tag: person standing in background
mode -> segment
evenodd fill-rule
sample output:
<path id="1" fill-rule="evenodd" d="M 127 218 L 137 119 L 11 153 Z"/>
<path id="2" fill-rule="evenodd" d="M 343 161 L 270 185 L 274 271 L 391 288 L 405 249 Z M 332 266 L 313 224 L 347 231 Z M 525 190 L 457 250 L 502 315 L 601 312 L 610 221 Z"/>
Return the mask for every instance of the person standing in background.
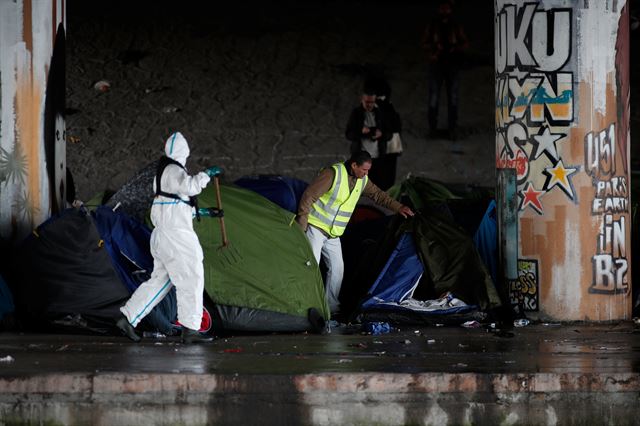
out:
<path id="1" fill-rule="evenodd" d="M 450 1 L 440 1 L 438 8 L 437 16 L 426 26 L 422 39 L 422 46 L 425 51 L 429 65 L 428 76 L 429 97 L 428 102 L 428 119 L 431 137 L 437 137 L 438 115 L 438 110 L 440 98 L 440 89 L 444 83 L 447 97 L 448 117 L 448 137 L 452 140 L 457 139 L 457 127 L 459 96 L 459 76 L 463 53 L 468 47 L 468 41 L 463 28 L 453 17 L 453 7 Z"/>
<path id="2" fill-rule="evenodd" d="M 378 185 L 381 189 L 386 191 L 395 184 L 397 168 L 397 160 L 402 151 L 398 151 L 398 145 L 395 152 L 391 148 L 391 142 L 395 137 L 399 138 L 402 131 L 402 122 L 399 114 L 391 101 L 391 89 L 386 80 L 380 79 L 376 84 L 376 103 L 382 114 L 383 119 L 391 133 L 392 137 L 386 146 L 386 154 L 384 157 L 384 171 L 382 179 Z"/>
<path id="3" fill-rule="evenodd" d="M 392 134 L 381 109 L 376 104 L 377 98 L 375 87 L 365 85 L 359 106 L 355 107 L 351 112 L 346 127 L 345 136 L 351 142 L 350 151 L 352 155 L 362 150 L 368 152 L 373 160 L 369 179 L 381 189 L 385 190 L 392 185 L 393 181 L 389 176 L 389 169 L 386 165 L 387 155 L 386 149 L 387 143 L 391 138 Z"/>

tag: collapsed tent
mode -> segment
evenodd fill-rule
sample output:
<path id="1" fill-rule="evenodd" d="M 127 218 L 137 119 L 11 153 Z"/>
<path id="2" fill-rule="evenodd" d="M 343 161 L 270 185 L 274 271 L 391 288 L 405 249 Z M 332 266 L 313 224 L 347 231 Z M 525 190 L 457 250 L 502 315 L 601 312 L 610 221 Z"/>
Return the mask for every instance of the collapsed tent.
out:
<path id="1" fill-rule="evenodd" d="M 362 320 L 419 323 L 457 323 L 481 317 L 480 312 L 498 307 L 501 303 L 492 280 L 467 230 L 452 220 L 453 215 L 445 202 L 449 196 L 456 197 L 451 193 L 447 193 L 441 186 L 431 187 L 429 182 L 419 180 L 419 185 L 413 186 L 405 180 L 405 191 L 396 193 L 417 202 L 419 208 L 415 217 L 405 220 L 395 217 L 385 223 L 380 219 L 350 224 L 342 239 L 345 260 L 348 254 L 356 262 L 351 264 L 345 277 L 341 299 L 343 305 L 362 315 Z M 477 225 L 480 221 L 477 212 L 466 222 Z M 429 202 L 425 193 L 437 194 L 435 202 Z"/>
<path id="2" fill-rule="evenodd" d="M 437 300 L 418 300 L 413 297 L 424 270 L 410 233 L 404 233 L 382 271 L 374 283 L 361 306 L 363 319 L 367 321 L 378 321 L 383 320 L 395 323 L 420 323 L 431 322 L 456 324 L 469 319 L 483 319 L 475 305 L 468 305 L 448 292 Z"/>
<path id="3" fill-rule="evenodd" d="M 86 331 L 105 333 L 112 331 L 115 320 L 120 313 L 119 309 L 129 297 L 133 289 L 127 287 L 127 283 L 133 287 L 138 285 L 148 271 L 141 269 L 140 265 L 148 265 L 148 231 L 144 232 L 140 224 L 120 213 L 114 213 L 111 209 L 103 208 L 93 215 L 86 210 L 71 208 L 46 221 L 19 245 L 13 257 L 13 284 L 16 301 L 16 310 L 27 327 L 41 331 L 47 330 Z M 141 328 L 171 334 L 171 322 L 175 317 L 175 295 L 171 295 L 154 309 L 155 313 L 147 318 Z"/>
<path id="4" fill-rule="evenodd" d="M 214 304 L 212 313 L 214 326 L 217 330 L 260 331 L 301 331 L 314 329 L 308 318 L 309 310 L 313 308 L 325 319 L 329 319 L 329 311 L 325 301 L 323 284 L 319 269 L 305 235 L 294 220 L 294 214 L 281 208 L 256 192 L 234 186 L 220 185 L 225 228 L 229 241 L 228 246 L 223 246 L 219 218 L 205 217 L 193 223 L 204 251 L 205 281 L 206 292 Z M 199 196 L 199 206 L 204 208 L 217 206 L 215 190 L 210 184 Z"/>
<path id="5" fill-rule="evenodd" d="M 119 279 L 91 217 L 87 212 L 74 209 L 69 209 L 43 223 L 18 247 L 14 261 L 18 279 L 14 279 L 17 312 L 24 316 L 23 320 L 34 329 L 41 330 L 60 325 L 102 332 L 113 322 L 119 312 L 119 308 L 130 294 Z"/>

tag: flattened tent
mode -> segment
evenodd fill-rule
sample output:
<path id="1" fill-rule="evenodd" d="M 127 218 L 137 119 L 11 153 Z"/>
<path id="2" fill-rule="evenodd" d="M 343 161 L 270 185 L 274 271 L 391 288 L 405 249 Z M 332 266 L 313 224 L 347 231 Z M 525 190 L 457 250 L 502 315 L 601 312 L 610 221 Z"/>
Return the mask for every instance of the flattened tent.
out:
<path id="1" fill-rule="evenodd" d="M 369 231 L 366 245 L 351 236 L 354 231 L 365 236 L 370 223 L 379 231 L 380 221 L 365 221 L 349 226 L 342 239 L 344 252 L 360 251 L 360 257 L 354 256 L 358 265 L 346 278 L 340 300 L 352 309 L 366 312 L 369 320 L 388 320 L 392 317 L 399 322 L 433 322 L 437 315 L 441 317 L 437 322 L 453 322 L 465 320 L 465 315 L 477 309 L 490 310 L 502 305 L 495 286 L 472 241 L 471 235 L 480 221 L 478 212 L 485 207 L 486 199 L 470 200 L 464 205 L 473 206 L 474 214 L 468 214 L 469 209 L 462 208 L 464 200 L 450 192 L 444 185 L 424 179 L 413 178 L 406 180 L 392 191 L 397 198 L 407 197 L 418 213 L 415 217 L 405 221 L 395 218 L 390 221 L 383 235 Z M 414 297 L 421 301 L 440 300 L 443 294 L 450 294 L 472 307 L 446 305 L 448 312 L 436 312 L 417 305 L 392 307 L 393 302 L 397 304 L 406 299 L 412 304 Z M 377 294 L 382 289 L 391 292 L 391 297 Z M 464 227 L 453 221 L 459 217 L 464 218 Z M 375 306 L 381 301 L 392 302 L 384 306 Z M 425 273 L 418 279 L 422 269 Z M 373 312 L 380 314 L 372 317 Z"/>
<path id="2" fill-rule="evenodd" d="M 148 253 L 148 229 L 145 233 L 143 227 L 120 213 L 115 213 L 107 208 L 101 208 L 97 217 L 82 209 L 69 209 L 43 223 L 19 246 L 14 254 L 13 286 L 15 290 L 16 310 L 28 327 L 39 330 L 55 329 L 108 333 L 114 330 L 114 321 L 120 314 L 119 309 L 129 297 L 132 290 L 128 288 L 125 282 L 133 287 L 139 285 L 133 272 L 146 263 L 143 253 L 146 247 Z M 173 327 L 170 322 L 175 319 L 175 295 L 171 294 L 145 318 L 141 328 L 170 334 Z M 135 228 L 140 234 L 136 236 Z"/>
<path id="3" fill-rule="evenodd" d="M 309 309 L 315 308 L 323 318 L 328 319 L 330 314 L 325 301 L 323 281 L 306 236 L 294 221 L 295 214 L 281 208 L 256 192 L 234 186 L 221 185 L 221 197 L 223 205 L 225 226 L 230 244 L 226 247 L 222 247 L 219 218 L 204 217 L 194 225 L 204 251 L 205 277 L 206 291 L 214 305 L 212 313 L 214 328 L 218 330 L 258 331 L 301 331 L 314 329 L 308 319 Z M 199 205 L 204 208 L 217 206 L 214 187 L 210 185 L 199 195 Z"/>
<path id="4" fill-rule="evenodd" d="M 16 310 L 28 326 L 40 330 L 55 326 L 67 328 L 107 332 L 119 312 L 119 308 L 129 296 L 129 292 L 119 279 L 91 217 L 87 212 L 76 209 L 69 209 L 39 226 L 18 248 L 15 253 L 13 265 L 17 267 L 13 284 L 15 290 Z"/>
<path id="5" fill-rule="evenodd" d="M 382 320 L 397 323 L 458 323 L 471 318 L 479 318 L 477 305 L 469 305 L 449 293 L 436 300 L 418 300 L 413 297 L 425 271 L 420 255 L 415 244 L 411 233 L 407 232 L 401 234 L 396 246 L 377 278 L 369 290 L 360 307 L 363 321 L 377 321 Z"/>

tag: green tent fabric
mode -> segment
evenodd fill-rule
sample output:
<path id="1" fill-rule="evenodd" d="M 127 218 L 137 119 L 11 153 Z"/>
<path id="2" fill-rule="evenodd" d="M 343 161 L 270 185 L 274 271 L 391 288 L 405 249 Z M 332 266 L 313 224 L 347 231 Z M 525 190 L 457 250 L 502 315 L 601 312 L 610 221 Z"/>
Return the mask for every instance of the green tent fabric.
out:
<path id="1" fill-rule="evenodd" d="M 472 214 L 478 203 L 492 195 L 489 190 L 481 188 L 466 188 L 453 191 L 450 186 L 425 177 L 409 177 L 389 191 L 397 199 L 408 198 L 410 203 L 419 214 L 402 226 L 400 232 L 412 232 L 426 272 L 424 279 L 431 281 L 427 286 L 436 297 L 449 291 L 469 304 L 478 304 L 483 311 L 501 306 L 506 301 L 501 301 L 495 286 L 470 237 L 469 231 L 475 232 L 478 221 L 473 222 L 473 218 L 465 217 L 465 213 Z M 456 215 L 451 212 L 456 211 L 463 214 Z M 485 212 L 486 205 L 479 212 Z"/>
<path id="2" fill-rule="evenodd" d="M 415 209 L 420 209 L 434 202 L 441 202 L 454 200 L 492 198 L 494 197 L 493 190 L 488 188 L 458 184 L 445 184 L 436 180 L 418 176 L 413 176 L 405 179 L 388 190 L 389 195 L 396 199 L 408 198 Z"/>
<path id="3" fill-rule="evenodd" d="M 437 214 L 425 212 L 416 216 L 399 228 L 401 232 L 412 232 L 414 237 L 419 255 L 425 267 L 425 277 L 429 282 L 428 286 L 432 289 L 433 294 L 441 295 L 449 291 L 469 304 L 476 304 L 483 310 L 489 310 L 501 306 L 501 301 L 491 277 L 483 263 L 471 239 L 462 228 Z"/>
<path id="4" fill-rule="evenodd" d="M 194 220 L 194 227 L 204 251 L 205 291 L 215 304 L 214 327 L 217 319 L 225 329 L 256 331 L 291 331 L 312 329 L 308 320 L 308 309 L 315 308 L 326 320 L 331 315 L 325 301 L 322 277 L 306 237 L 294 220 L 294 214 L 283 209 L 255 192 L 230 185 L 220 185 L 226 232 L 230 244 L 223 248 L 219 218 L 202 217 L 200 222 Z M 199 208 L 217 207 L 215 188 L 212 183 L 198 196 Z"/>
<path id="5" fill-rule="evenodd" d="M 409 198 L 413 207 L 418 210 L 424 207 L 426 202 L 439 201 L 462 198 L 453 193 L 443 184 L 435 180 L 419 177 L 409 177 L 400 183 L 395 185 L 388 191 L 389 195 L 398 200 L 405 196 Z"/>

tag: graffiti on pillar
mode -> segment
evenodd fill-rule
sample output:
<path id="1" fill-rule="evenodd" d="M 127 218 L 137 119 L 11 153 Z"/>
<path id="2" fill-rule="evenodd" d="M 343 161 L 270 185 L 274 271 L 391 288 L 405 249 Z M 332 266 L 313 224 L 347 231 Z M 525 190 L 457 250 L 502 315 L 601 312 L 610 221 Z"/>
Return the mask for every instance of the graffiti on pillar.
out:
<path id="1" fill-rule="evenodd" d="M 568 143 L 569 127 L 574 120 L 573 73 L 564 70 L 571 57 L 572 35 L 572 8 L 545 8 L 537 2 L 529 2 L 520 6 L 511 4 L 504 5 L 497 15 L 495 24 L 496 50 L 496 165 L 497 169 L 510 168 L 516 169 L 521 212 L 530 208 L 540 215 L 544 215 L 544 195 L 552 191 L 561 191 L 571 202 L 577 202 L 572 180 L 580 165 L 565 164 L 562 157 L 563 146 Z"/>
<path id="2" fill-rule="evenodd" d="M 609 127 L 598 132 L 590 132 L 585 137 L 585 172 L 591 177 L 595 192 L 591 210 L 592 215 L 600 215 L 608 213 L 629 213 L 629 187 L 626 175 L 616 175 L 616 162 L 617 158 L 616 143 L 616 125 L 612 123 Z"/>
<path id="3" fill-rule="evenodd" d="M 64 64 L 64 28 L 65 2 L 57 0 L 0 2 L 0 49 L 3 53 L 0 68 L 1 75 L 0 94 L 2 113 L 0 120 L 0 237 L 9 242 L 20 241 L 36 226 L 48 218 L 50 214 L 60 212 L 65 206 L 64 201 L 66 170 L 64 131 Z"/>
<path id="4" fill-rule="evenodd" d="M 591 203 L 591 215 L 601 217 L 600 227 L 596 243 L 596 254 L 592 257 L 593 279 L 589 290 L 591 293 L 606 294 L 627 293 L 629 289 L 627 272 L 629 263 L 627 258 L 626 235 L 626 222 L 629 211 L 629 183 L 626 175 L 617 175 L 616 165 L 618 154 L 616 148 L 616 126 L 613 122 L 606 128 L 599 131 L 587 133 L 584 140 L 585 172 L 591 177 L 594 190 L 594 197 Z"/>
<path id="5" fill-rule="evenodd" d="M 606 214 L 598 236 L 596 255 L 592 257 L 593 275 L 593 282 L 589 289 L 590 293 L 607 294 L 627 293 L 629 290 L 627 273 L 628 271 L 628 260 L 626 256 L 626 232 L 625 215 L 615 221 L 612 214 Z"/>
<path id="6" fill-rule="evenodd" d="M 509 291 L 510 301 L 512 305 L 517 305 L 526 311 L 539 311 L 539 291 L 538 264 L 537 260 L 525 259 L 518 259 L 518 276 L 517 280 L 511 281 Z"/>

